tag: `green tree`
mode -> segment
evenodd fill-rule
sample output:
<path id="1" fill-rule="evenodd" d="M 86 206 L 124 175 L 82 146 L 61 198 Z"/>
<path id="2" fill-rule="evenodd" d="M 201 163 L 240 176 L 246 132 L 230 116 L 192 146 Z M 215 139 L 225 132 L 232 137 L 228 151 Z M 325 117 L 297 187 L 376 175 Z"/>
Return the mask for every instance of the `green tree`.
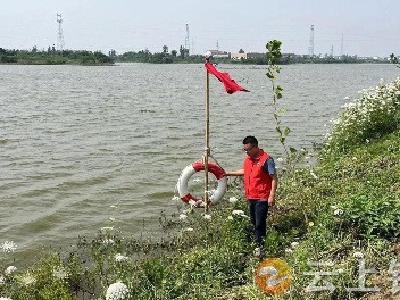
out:
<path id="1" fill-rule="evenodd" d="M 398 57 L 395 56 L 394 53 L 391 53 L 390 58 L 390 62 L 393 64 L 399 64 L 399 61 Z"/>

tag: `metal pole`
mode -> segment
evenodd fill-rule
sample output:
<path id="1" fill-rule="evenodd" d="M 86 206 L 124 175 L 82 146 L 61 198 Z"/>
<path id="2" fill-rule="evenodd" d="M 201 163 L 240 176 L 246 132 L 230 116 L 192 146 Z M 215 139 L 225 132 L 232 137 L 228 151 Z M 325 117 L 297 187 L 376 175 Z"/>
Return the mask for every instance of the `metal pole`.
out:
<path id="1" fill-rule="evenodd" d="M 209 74 L 207 69 L 206 74 L 206 131 L 205 136 L 206 140 L 205 157 L 204 165 L 205 167 L 205 201 L 206 203 L 205 208 L 206 214 L 208 211 L 209 201 L 208 188 L 209 183 L 208 170 L 208 159 L 210 154 L 209 141 Z M 206 63 L 208 63 L 210 59 L 206 58 Z"/>

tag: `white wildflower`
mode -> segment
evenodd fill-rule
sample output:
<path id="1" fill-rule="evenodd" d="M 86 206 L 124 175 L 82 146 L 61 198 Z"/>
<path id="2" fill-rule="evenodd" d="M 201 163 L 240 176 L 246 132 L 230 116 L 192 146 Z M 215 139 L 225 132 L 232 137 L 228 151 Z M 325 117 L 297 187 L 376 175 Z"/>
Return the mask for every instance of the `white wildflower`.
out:
<path id="1" fill-rule="evenodd" d="M 286 248 L 285 251 L 285 253 L 289 254 L 293 252 L 293 250 L 289 248 Z"/>
<path id="2" fill-rule="evenodd" d="M 188 227 L 183 230 L 185 232 L 192 232 L 195 230 L 191 227 Z"/>
<path id="3" fill-rule="evenodd" d="M 210 220 L 211 219 L 211 215 L 207 214 L 206 213 L 203 217 L 205 218 L 203 219 Z"/>
<path id="4" fill-rule="evenodd" d="M 309 222 L 308 225 L 310 227 L 314 226 L 315 224 L 313 222 Z"/>
<path id="5" fill-rule="evenodd" d="M 178 201 L 182 199 L 181 198 L 176 196 L 175 196 L 170 200 L 174 201 Z"/>
<path id="6" fill-rule="evenodd" d="M 104 226 L 106 227 L 102 227 L 99 229 L 103 232 L 107 232 L 115 230 L 114 229 L 114 227 L 112 226 Z"/>
<path id="7" fill-rule="evenodd" d="M 230 203 L 234 203 L 238 201 L 239 200 L 235 197 L 230 197 L 229 200 Z"/>
<path id="8" fill-rule="evenodd" d="M 110 245 L 115 244 L 115 241 L 111 239 L 106 239 L 101 242 L 105 245 Z"/>
<path id="9" fill-rule="evenodd" d="M 187 217 L 187 215 L 185 214 L 180 214 L 179 219 L 182 220 L 186 219 Z"/>
<path id="10" fill-rule="evenodd" d="M 117 283 L 110 284 L 106 292 L 106 300 L 122 300 L 126 299 L 130 296 L 129 293 L 128 287 L 123 283 L 121 282 L 115 282 Z"/>
<path id="11" fill-rule="evenodd" d="M 30 285 L 34 283 L 36 282 L 34 281 L 36 281 L 34 276 L 29 273 L 26 273 L 25 275 L 20 278 L 21 283 L 25 285 Z"/>
<path id="12" fill-rule="evenodd" d="M 0 245 L 0 249 L 4 252 L 8 253 L 9 252 L 14 252 L 17 248 L 18 247 L 16 243 L 13 241 L 6 241 Z"/>
<path id="13" fill-rule="evenodd" d="M 233 210 L 232 213 L 232 215 L 243 216 L 244 215 L 244 211 L 242 210 Z"/>
<path id="14" fill-rule="evenodd" d="M 115 256 L 115 261 L 118 262 L 123 262 L 128 260 L 128 257 L 124 256 L 119 253 L 118 252 Z"/>
<path id="15" fill-rule="evenodd" d="M 53 277 L 54 277 L 60 280 L 64 279 L 68 277 L 68 273 L 66 269 L 64 267 L 60 266 L 56 267 L 53 267 L 52 272 Z"/>
<path id="16" fill-rule="evenodd" d="M 339 216 L 343 214 L 343 210 L 339 208 L 335 209 L 333 213 L 335 216 Z"/>
<path id="17" fill-rule="evenodd" d="M 299 244 L 300 243 L 295 241 L 291 243 L 291 247 L 294 248 L 298 246 Z"/>
<path id="18" fill-rule="evenodd" d="M 285 160 L 281 157 L 278 157 L 277 160 L 278 162 L 282 162 Z"/>
<path id="19" fill-rule="evenodd" d="M 6 283 L 6 281 L 5 277 L 1 276 L 0 277 L 0 285 L 2 285 Z"/>
<path id="20" fill-rule="evenodd" d="M 335 265 L 333 261 L 331 260 L 326 260 L 324 263 L 324 265 L 328 267 L 329 265 L 329 267 L 333 267 Z"/>
<path id="21" fill-rule="evenodd" d="M 0 297 L 0 300 L 13 300 L 10 298 Z"/>
<path id="22" fill-rule="evenodd" d="M 18 269 L 14 266 L 11 266 L 7 267 L 5 271 L 5 275 L 11 275 L 11 274 L 16 272 L 17 270 Z"/>
<path id="23" fill-rule="evenodd" d="M 310 173 L 310 175 L 314 177 L 316 179 L 318 179 L 318 177 L 311 168 Z"/>
<path id="24" fill-rule="evenodd" d="M 232 217 L 231 215 L 226 218 L 229 220 L 233 220 L 233 215 Z"/>
<path id="25" fill-rule="evenodd" d="M 357 251 L 353 253 L 352 256 L 352 257 L 357 258 L 364 258 L 364 254 L 361 252 Z"/>
<path id="26" fill-rule="evenodd" d="M 109 217 L 110 222 L 111 221 L 115 221 L 116 220 L 115 217 Z"/>
<path id="27" fill-rule="evenodd" d="M 253 250 L 253 255 L 257 257 L 260 257 L 261 255 L 261 250 L 258 246 L 257 248 L 255 248 L 254 252 Z M 263 271 L 261 270 L 260 270 L 261 272 Z"/>
<path id="28" fill-rule="evenodd" d="M 357 160 L 357 157 L 352 157 L 352 160 Z"/>
<path id="29" fill-rule="evenodd" d="M 191 212 L 191 209 L 183 209 L 182 212 L 182 214 L 186 214 L 185 215 Z"/>

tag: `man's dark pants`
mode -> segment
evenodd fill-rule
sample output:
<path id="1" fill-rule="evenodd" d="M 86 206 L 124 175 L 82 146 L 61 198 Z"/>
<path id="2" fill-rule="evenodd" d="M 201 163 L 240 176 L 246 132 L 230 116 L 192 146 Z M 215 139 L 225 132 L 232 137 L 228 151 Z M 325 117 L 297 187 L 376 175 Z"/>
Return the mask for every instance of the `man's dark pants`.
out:
<path id="1" fill-rule="evenodd" d="M 262 247 L 265 239 L 266 233 L 266 223 L 268 211 L 268 201 L 250 200 L 249 202 L 249 206 L 251 222 L 255 228 L 256 240 L 258 246 Z"/>

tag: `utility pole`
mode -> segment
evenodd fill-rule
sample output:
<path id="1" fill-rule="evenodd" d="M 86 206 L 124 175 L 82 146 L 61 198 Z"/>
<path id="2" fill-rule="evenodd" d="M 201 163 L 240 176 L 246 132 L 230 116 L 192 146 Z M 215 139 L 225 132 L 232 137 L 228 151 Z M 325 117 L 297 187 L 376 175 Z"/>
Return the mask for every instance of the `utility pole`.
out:
<path id="1" fill-rule="evenodd" d="M 344 55 L 343 50 L 343 34 L 342 32 L 341 39 L 341 50 L 340 55 L 343 56 Z"/>
<path id="2" fill-rule="evenodd" d="M 187 51 L 188 57 L 190 53 L 190 37 L 189 24 L 186 24 L 186 28 L 185 43 L 185 50 Z"/>
<path id="3" fill-rule="evenodd" d="M 58 32 L 57 45 L 57 50 L 62 51 L 64 50 L 65 45 L 63 31 L 62 25 L 63 21 L 62 15 L 57 13 Z"/>
<path id="4" fill-rule="evenodd" d="M 314 57 L 314 32 L 315 28 L 314 25 L 311 25 L 310 27 L 310 31 L 309 48 L 309 57 Z"/>

